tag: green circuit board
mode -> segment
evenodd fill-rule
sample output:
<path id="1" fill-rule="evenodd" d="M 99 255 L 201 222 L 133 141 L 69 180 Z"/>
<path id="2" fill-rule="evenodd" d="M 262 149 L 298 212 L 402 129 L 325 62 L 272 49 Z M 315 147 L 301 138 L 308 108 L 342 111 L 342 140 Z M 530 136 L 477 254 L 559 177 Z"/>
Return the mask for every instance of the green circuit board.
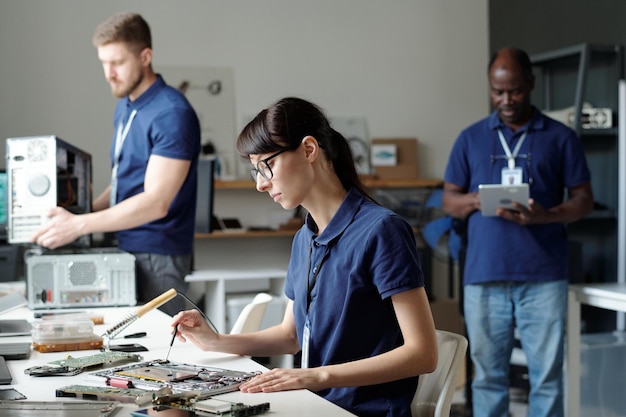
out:
<path id="1" fill-rule="evenodd" d="M 106 364 L 123 361 L 130 362 L 137 362 L 142 360 L 142 356 L 134 353 L 130 353 L 113 351 L 109 351 L 100 353 L 81 357 L 75 357 L 69 356 L 64 359 L 55 361 L 49 362 L 50 365 L 56 365 L 71 368 L 83 369 Z"/>

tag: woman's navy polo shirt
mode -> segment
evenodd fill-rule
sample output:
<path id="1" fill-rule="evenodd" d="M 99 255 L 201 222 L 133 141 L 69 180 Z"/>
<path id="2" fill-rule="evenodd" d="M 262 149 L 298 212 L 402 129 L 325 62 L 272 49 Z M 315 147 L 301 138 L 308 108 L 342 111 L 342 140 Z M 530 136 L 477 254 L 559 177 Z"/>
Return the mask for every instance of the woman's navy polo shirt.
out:
<path id="1" fill-rule="evenodd" d="M 423 286 L 424 281 L 413 232 L 405 220 L 387 208 L 374 204 L 352 188 L 320 237 L 315 235 L 316 225 L 310 216 L 294 238 L 285 289 L 287 297 L 294 300 L 294 313 L 299 341 L 302 347 L 302 335 L 307 312 L 307 278 L 311 279 L 317 267 L 320 273 L 312 290 L 308 315 L 311 325 L 309 367 L 337 364 L 370 357 L 392 350 L 404 343 L 390 297 L 395 294 Z M 318 393 L 327 399 L 360 416 L 394 416 L 407 415 L 409 405 L 415 393 L 418 377 L 373 386 L 334 388 Z"/>

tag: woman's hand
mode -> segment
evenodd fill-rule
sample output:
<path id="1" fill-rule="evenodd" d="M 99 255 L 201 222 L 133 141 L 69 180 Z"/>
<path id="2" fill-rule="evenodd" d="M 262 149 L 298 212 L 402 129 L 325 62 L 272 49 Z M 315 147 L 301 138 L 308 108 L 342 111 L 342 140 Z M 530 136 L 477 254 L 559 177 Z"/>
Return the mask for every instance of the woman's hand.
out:
<path id="1" fill-rule="evenodd" d="M 313 391 L 318 391 L 327 387 L 325 384 L 327 377 L 326 373 L 321 368 L 299 369 L 284 369 L 276 368 L 254 377 L 248 381 L 240 385 L 239 389 L 243 392 L 253 393 L 258 392 L 271 392 L 302 389 L 307 389 Z"/>
<path id="2" fill-rule="evenodd" d="M 201 349 L 206 351 L 211 349 L 212 344 L 218 339 L 217 333 L 209 326 L 200 312 L 194 309 L 180 312 L 174 316 L 171 324 L 172 328 L 171 333 L 173 334 L 176 329 L 178 339 L 183 343 L 188 340 Z"/>

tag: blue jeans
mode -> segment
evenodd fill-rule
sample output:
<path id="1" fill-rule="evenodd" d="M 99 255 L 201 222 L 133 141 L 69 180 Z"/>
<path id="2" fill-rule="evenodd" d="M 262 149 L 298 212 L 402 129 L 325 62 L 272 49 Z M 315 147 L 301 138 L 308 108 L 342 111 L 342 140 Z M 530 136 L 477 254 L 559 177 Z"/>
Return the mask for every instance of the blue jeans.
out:
<path id="1" fill-rule="evenodd" d="M 514 346 L 514 329 L 517 327 L 523 350 L 526 355 L 530 382 L 528 417 L 564 417 L 563 377 L 564 339 L 567 310 L 567 280 L 546 282 L 503 282 L 464 286 L 464 309 L 472 361 L 475 369 L 472 385 L 473 405 L 473 417 L 507 417 L 509 410 L 509 374 L 511 353 Z"/>

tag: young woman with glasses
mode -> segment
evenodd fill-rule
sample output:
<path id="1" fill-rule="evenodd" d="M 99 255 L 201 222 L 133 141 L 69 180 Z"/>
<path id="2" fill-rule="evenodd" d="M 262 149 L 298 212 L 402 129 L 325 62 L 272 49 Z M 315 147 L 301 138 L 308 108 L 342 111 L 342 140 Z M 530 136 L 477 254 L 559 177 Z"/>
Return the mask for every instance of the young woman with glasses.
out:
<path id="1" fill-rule="evenodd" d="M 284 291 L 289 300 L 283 321 L 279 325 L 253 333 L 234 335 L 216 334 L 197 311 L 184 311 L 174 317 L 172 325 L 181 341 L 189 340 L 201 349 L 255 356 L 269 356 L 301 353 L 301 367 L 294 369 L 273 369 L 241 385 L 240 390 L 247 392 L 267 392 L 306 388 L 360 416 L 408 416 L 420 373 L 433 372 L 437 362 L 437 342 L 413 232 L 405 220 L 390 210 L 375 203 L 367 194 L 357 174 L 349 145 L 343 136 L 331 128 L 327 119 L 317 106 L 302 99 L 290 97 L 280 100 L 257 115 L 242 131 L 237 140 L 237 151 L 253 163 L 251 173 L 258 191 L 265 192 L 287 211 L 302 207 L 307 211 L 306 221 L 294 238 Z"/>

